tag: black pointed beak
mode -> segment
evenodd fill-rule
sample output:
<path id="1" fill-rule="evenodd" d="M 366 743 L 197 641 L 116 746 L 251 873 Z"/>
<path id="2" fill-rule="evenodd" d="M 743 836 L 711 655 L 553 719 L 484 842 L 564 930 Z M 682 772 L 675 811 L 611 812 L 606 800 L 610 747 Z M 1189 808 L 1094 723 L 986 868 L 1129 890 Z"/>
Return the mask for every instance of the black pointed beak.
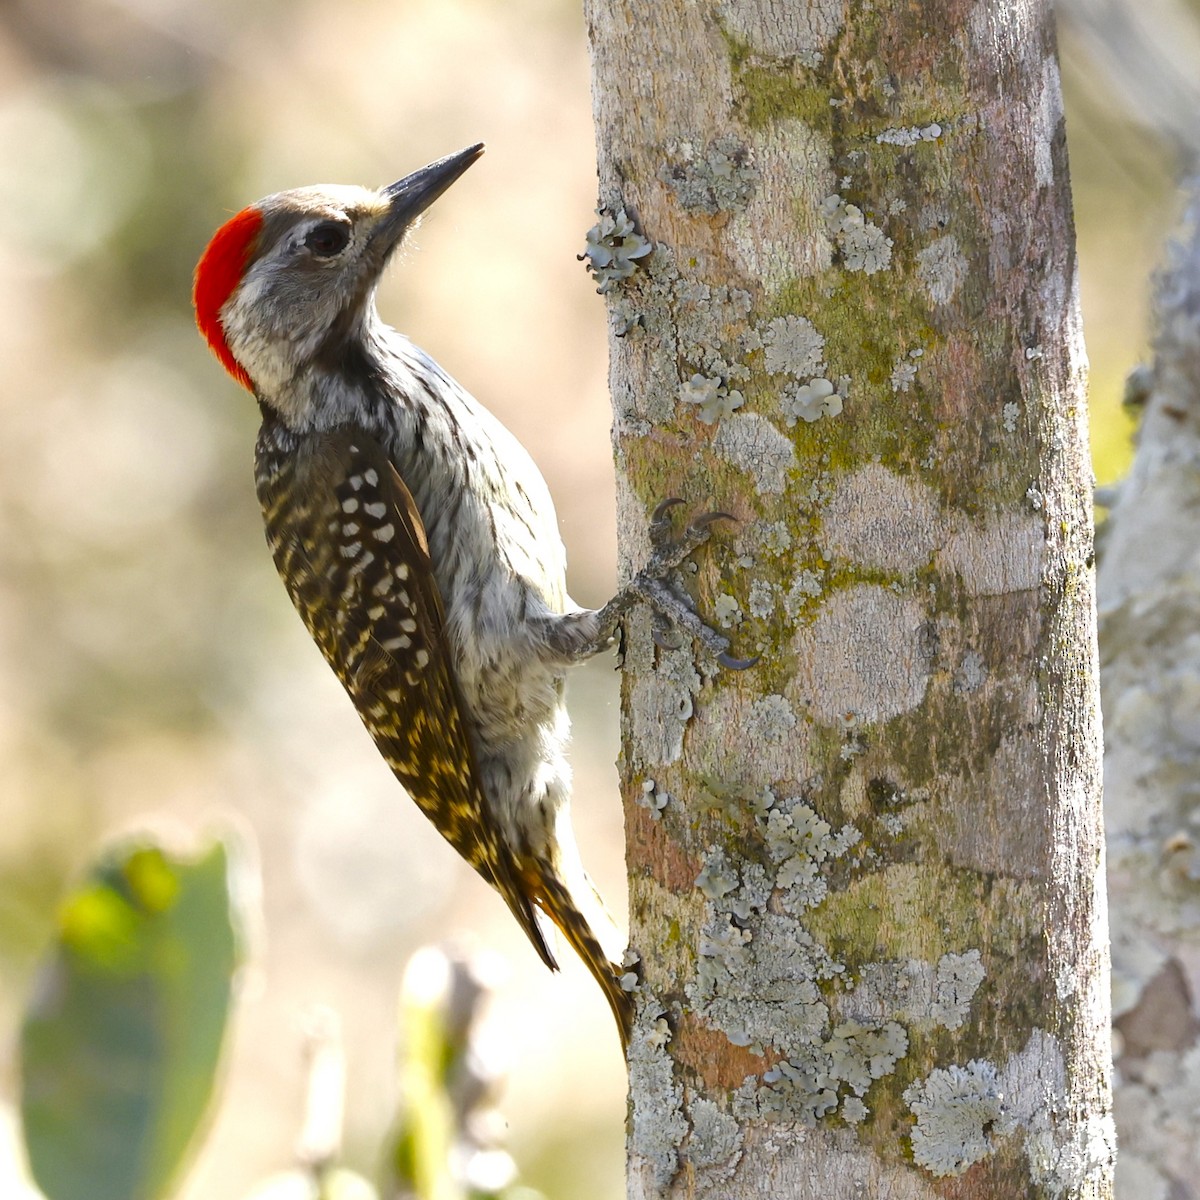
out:
<path id="1" fill-rule="evenodd" d="M 383 189 L 382 194 L 390 201 L 390 209 L 374 235 L 385 253 L 396 245 L 406 229 L 456 181 L 484 153 L 484 145 L 480 143 L 438 160 L 408 175 Z"/>

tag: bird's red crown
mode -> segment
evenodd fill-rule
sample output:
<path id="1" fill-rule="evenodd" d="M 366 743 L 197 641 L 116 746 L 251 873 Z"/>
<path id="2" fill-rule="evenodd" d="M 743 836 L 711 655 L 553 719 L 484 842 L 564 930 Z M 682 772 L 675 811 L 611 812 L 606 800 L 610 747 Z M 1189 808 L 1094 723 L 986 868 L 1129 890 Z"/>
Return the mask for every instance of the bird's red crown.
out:
<path id="1" fill-rule="evenodd" d="M 220 318 L 221 309 L 242 279 L 263 223 L 262 212 L 251 206 L 239 212 L 216 231 L 200 259 L 195 272 L 193 296 L 197 325 L 217 357 L 233 378 L 252 391 L 252 385 L 248 373 L 236 360 L 226 338 Z"/>

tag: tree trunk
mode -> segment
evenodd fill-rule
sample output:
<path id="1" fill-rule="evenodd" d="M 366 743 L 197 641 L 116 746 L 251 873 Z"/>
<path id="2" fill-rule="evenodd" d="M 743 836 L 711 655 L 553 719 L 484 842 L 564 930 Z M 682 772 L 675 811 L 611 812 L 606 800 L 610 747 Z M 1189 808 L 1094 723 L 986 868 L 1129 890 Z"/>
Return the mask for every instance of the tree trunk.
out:
<path id="1" fill-rule="evenodd" d="M 647 512 L 667 495 L 735 513 L 741 524 L 718 531 L 685 582 L 756 668 L 723 672 L 692 647 L 660 649 L 646 617 L 631 622 L 625 651 L 623 772 L 639 1019 L 631 1051 L 630 1196 L 758 1197 L 1108 1197 L 1112 1155 L 1089 466 L 1066 156 L 1051 14 L 1040 4 L 845 5 L 821 2 L 589 0 L 602 212 L 589 252 L 609 302 L 619 510 L 625 569 L 647 557 Z"/>
<path id="2" fill-rule="evenodd" d="M 1200 181 L 1194 181 L 1190 217 L 1159 288 L 1159 333 L 1137 456 L 1128 479 L 1121 486 L 1106 527 L 1100 577 L 1101 638 L 1106 720 L 1106 798 L 1112 902 L 1114 1013 L 1117 1035 L 1116 1112 L 1121 1144 L 1116 1193 L 1124 1200 L 1198 1200 L 1200 1196 L 1200 943 L 1200 854 L 1196 804 L 1200 783 L 1200 635 L 1200 384 Z"/>

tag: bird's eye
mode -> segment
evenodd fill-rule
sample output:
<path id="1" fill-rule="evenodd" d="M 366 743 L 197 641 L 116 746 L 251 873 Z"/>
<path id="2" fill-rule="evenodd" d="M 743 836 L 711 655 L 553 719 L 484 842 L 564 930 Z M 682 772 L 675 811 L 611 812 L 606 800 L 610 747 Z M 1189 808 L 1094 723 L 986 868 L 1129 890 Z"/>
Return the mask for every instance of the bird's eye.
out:
<path id="1" fill-rule="evenodd" d="M 346 248 L 350 238 L 350 229 L 348 224 L 336 221 L 325 221 L 313 227 L 305 239 L 305 246 L 315 255 L 321 257 L 330 257 L 338 254 Z"/>

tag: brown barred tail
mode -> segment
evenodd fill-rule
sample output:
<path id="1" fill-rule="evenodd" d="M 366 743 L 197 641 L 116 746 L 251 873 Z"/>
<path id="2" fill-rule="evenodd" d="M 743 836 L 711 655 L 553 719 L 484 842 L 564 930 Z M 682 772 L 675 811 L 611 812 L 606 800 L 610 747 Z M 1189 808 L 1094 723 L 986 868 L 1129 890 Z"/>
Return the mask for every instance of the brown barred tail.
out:
<path id="1" fill-rule="evenodd" d="M 531 893 L 524 884 L 524 878 L 514 874 L 510 859 L 495 854 L 492 863 L 476 864 L 476 868 L 500 893 L 541 959 L 551 971 L 559 970 L 558 962 L 548 941 L 544 918 L 539 921 L 541 913 L 536 903 L 536 895 Z"/>
<path id="2" fill-rule="evenodd" d="M 554 923 L 585 964 L 605 995 L 617 1023 L 623 1051 L 627 1050 L 632 1032 L 634 1013 L 633 996 L 621 985 L 621 970 L 610 959 L 568 889 L 551 866 L 539 858 L 534 864 L 536 879 L 529 879 L 532 894 L 540 907 Z"/>

